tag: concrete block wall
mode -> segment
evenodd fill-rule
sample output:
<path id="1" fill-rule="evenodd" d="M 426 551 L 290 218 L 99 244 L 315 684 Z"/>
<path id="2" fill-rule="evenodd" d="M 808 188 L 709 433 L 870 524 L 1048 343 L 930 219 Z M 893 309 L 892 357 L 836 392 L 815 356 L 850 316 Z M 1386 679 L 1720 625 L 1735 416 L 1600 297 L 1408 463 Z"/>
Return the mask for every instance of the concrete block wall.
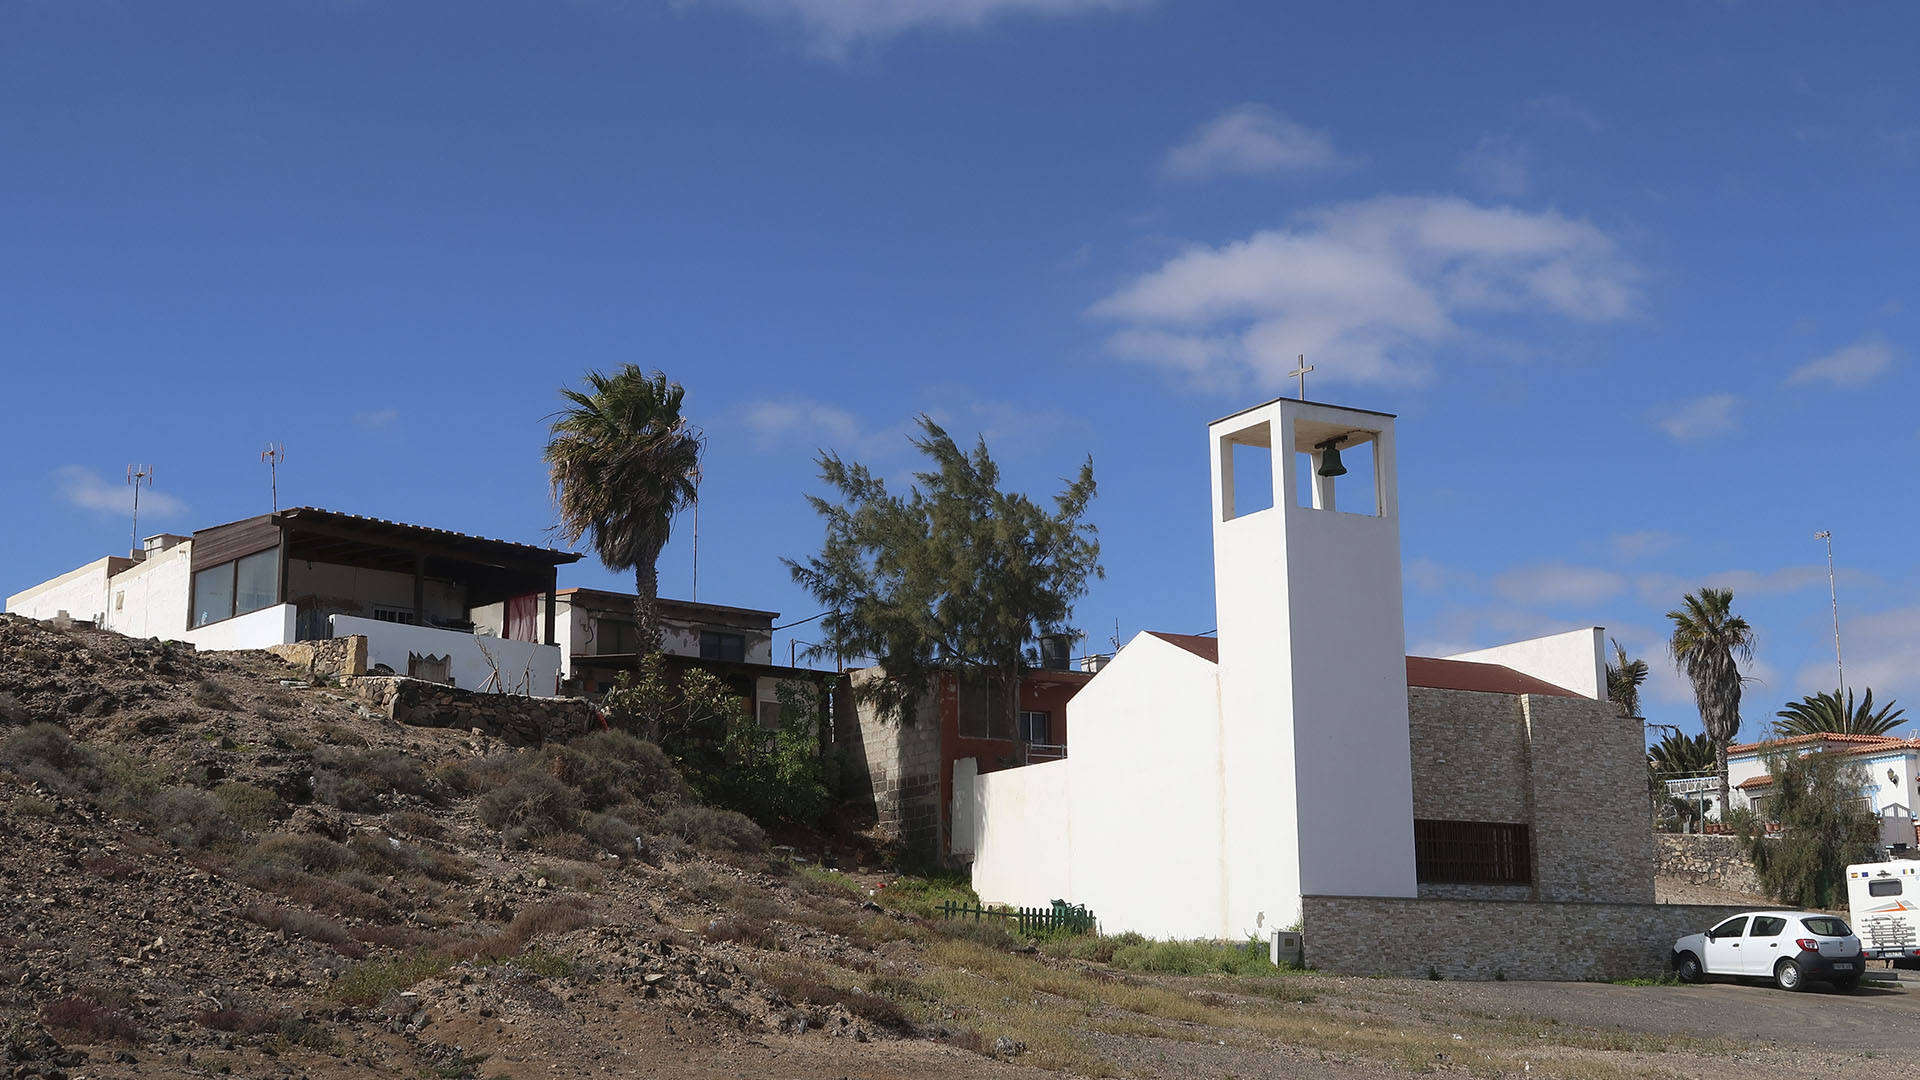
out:
<path id="1" fill-rule="evenodd" d="M 1611 980 L 1656 977 L 1670 970 L 1671 945 L 1678 937 L 1707 929 L 1719 920 L 1748 908 L 1724 906 L 1421 899 L 1309 896 L 1302 900 L 1306 963 L 1322 971 L 1339 974 L 1475 980 Z"/>
<path id="2" fill-rule="evenodd" d="M 857 700 L 857 687 L 863 680 L 878 676 L 862 671 L 853 676 L 858 733 L 859 761 L 851 762 L 850 779 L 858 784 L 862 770 L 872 795 L 878 832 L 907 851 L 933 860 L 939 857 L 944 808 L 941 793 L 942 748 L 937 699 L 930 694 L 907 723 L 881 717 L 872 704 Z"/>

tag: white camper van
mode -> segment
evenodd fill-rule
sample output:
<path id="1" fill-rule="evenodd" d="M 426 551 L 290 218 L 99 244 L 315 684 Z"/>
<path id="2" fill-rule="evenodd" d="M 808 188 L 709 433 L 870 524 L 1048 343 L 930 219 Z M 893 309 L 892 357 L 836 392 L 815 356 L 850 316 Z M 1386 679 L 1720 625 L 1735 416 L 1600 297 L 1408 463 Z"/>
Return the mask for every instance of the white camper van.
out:
<path id="1" fill-rule="evenodd" d="M 1920 967 L 1920 860 L 1898 860 L 1887 862 L 1849 865 L 1847 878 L 1850 920 L 1867 956 L 1892 961 L 1898 967 Z"/>

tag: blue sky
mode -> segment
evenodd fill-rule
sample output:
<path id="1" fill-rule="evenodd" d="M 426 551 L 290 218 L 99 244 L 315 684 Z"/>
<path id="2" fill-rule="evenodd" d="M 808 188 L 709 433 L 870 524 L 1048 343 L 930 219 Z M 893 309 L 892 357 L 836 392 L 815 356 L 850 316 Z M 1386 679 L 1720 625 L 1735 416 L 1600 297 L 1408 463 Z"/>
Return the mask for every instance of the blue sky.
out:
<path id="1" fill-rule="evenodd" d="M 1920 578 L 1913 567 L 1917 282 L 1920 88 L 1910 57 L 1920 11 L 1909 4 L 1298 5 L 1160 0 L 601 0 L 494 2 L 0 0 L 0 368 L 9 394 L 0 493 L 15 525 L 0 541 L 7 593 L 127 545 L 125 464 L 156 465 L 141 532 L 200 528 L 268 509 L 264 445 L 285 443 L 281 500 L 533 542 L 554 518 L 538 454 L 560 385 L 628 361 L 671 374 L 710 440 L 699 525 L 699 599 L 813 615 L 778 561 L 817 547 L 812 456 L 825 446 L 899 477 L 915 466 L 904 436 L 921 411 L 988 443 L 1014 483 L 1043 495 L 1091 454 L 1108 577 L 1078 607 L 1094 648 L 1146 628 L 1202 633 L 1213 625 L 1204 424 L 1285 391 L 1292 356 L 1309 355 L 1314 398 L 1398 413 L 1409 649 L 1435 654 L 1599 623 L 1653 664 L 1649 718 L 1698 730 L 1689 695 L 1660 652 L 1666 610 L 1700 584 L 1729 584 L 1760 636 L 1745 730 L 1757 733 L 1783 701 L 1835 682 L 1821 528 L 1833 531 L 1849 682 L 1920 704 Z M 692 591 L 691 520 L 661 560 L 663 592 Z M 617 586 L 620 579 L 582 563 L 571 584 Z"/>

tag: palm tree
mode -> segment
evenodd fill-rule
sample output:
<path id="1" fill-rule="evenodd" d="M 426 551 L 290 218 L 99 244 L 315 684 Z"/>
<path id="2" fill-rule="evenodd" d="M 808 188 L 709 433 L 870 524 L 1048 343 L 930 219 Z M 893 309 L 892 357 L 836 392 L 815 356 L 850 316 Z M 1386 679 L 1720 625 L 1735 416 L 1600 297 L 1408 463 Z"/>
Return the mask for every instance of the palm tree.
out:
<path id="1" fill-rule="evenodd" d="M 1682 607 L 1665 615 L 1673 624 L 1669 645 L 1670 654 L 1680 672 L 1691 681 L 1707 738 L 1713 743 L 1716 769 L 1719 781 L 1719 807 L 1729 806 L 1727 748 L 1738 732 L 1743 678 L 1738 662 L 1751 660 L 1755 634 L 1747 620 L 1731 612 L 1732 590 L 1708 588 L 1684 595 Z"/>
<path id="2" fill-rule="evenodd" d="M 1699 818 L 1699 808 L 1682 796 L 1671 795 L 1667 786 L 1669 780 L 1699 777 L 1715 768 L 1714 746 L 1704 732 L 1685 737 L 1676 730 L 1669 730 L 1659 742 L 1647 748 L 1649 784 L 1654 803 L 1656 818 L 1663 828 L 1684 829 Z"/>
<path id="3" fill-rule="evenodd" d="M 680 414 L 685 389 L 658 371 L 649 374 L 629 363 L 610 375 L 588 372 L 585 390 L 561 389 L 569 407 L 554 415 L 544 456 L 560 518 L 559 530 L 571 544 L 590 534 L 594 551 L 609 569 L 634 571 L 637 651 L 641 656 L 659 652 L 657 559 L 669 537 L 673 514 L 696 503 L 704 435 Z"/>
<path id="4" fill-rule="evenodd" d="M 1615 662 L 1606 665 L 1606 677 L 1609 698 L 1615 706 L 1617 714 L 1623 718 L 1640 716 L 1639 689 L 1650 675 L 1647 663 L 1641 659 L 1629 659 L 1624 649 L 1616 639 L 1610 639 L 1614 649 Z"/>
<path id="5" fill-rule="evenodd" d="M 1774 733 L 1782 738 L 1823 733 L 1866 735 L 1884 735 L 1896 728 L 1904 712 L 1889 701 L 1876 713 L 1873 708 L 1873 695 L 1870 687 L 1856 708 L 1852 690 L 1846 690 L 1844 704 L 1839 692 L 1818 692 L 1791 703 L 1776 714 L 1780 719 L 1774 723 Z"/>

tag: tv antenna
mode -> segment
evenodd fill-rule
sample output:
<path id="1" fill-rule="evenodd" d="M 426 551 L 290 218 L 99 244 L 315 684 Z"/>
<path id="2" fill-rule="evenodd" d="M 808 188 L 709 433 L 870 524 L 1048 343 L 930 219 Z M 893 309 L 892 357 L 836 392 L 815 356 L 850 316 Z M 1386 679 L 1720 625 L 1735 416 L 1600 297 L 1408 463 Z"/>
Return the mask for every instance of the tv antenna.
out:
<path id="1" fill-rule="evenodd" d="M 138 551 L 141 547 L 138 532 L 138 508 L 140 487 L 151 487 L 153 482 L 154 467 L 146 464 L 129 464 L 126 471 L 126 483 L 133 488 L 132 551 Z"/>
<path id="2" fill-rule="evenodd" d="M 261 453 L 261 460 L 269 465 L 270 471 L 270 483 L 272 490 L 272 510 L 277 514 L 277 465 L 285 460 L 284 444 L 270 443 L 266 449 Z"/>

